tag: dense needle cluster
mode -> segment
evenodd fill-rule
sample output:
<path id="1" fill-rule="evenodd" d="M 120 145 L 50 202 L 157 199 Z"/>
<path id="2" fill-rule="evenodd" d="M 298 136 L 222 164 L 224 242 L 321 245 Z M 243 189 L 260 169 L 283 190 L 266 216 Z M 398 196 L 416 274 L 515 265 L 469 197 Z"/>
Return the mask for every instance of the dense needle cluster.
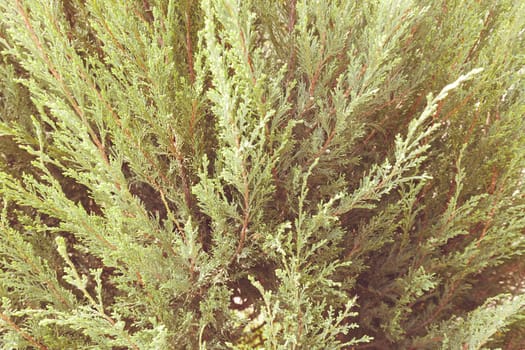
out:
<path id="1" fill-rule="evenodd" d="M 305 0 L 0 0 L 0 348 L 7 349 L 476 349 L 487 348 L 522 349 L 525 345 L 525 262 L 525 26 L 525 1 L 431 0 L 323 1 Z"/>

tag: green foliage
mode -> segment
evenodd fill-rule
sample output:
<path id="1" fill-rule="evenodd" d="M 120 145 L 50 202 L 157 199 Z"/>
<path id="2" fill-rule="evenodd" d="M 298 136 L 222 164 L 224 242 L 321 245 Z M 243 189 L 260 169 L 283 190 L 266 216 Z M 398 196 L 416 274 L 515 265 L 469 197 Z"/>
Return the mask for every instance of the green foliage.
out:
<path id="1" fill-rule="evenodd" d="M 498 332 L 505 331 L 508 325 L 513 323 L 518 319 L 523 319 L 523 311 L 525 308 L 525 295 L 514 296 L 506 294 L 501 294 L 486 300 L 483 306 L 468 313 L 466 319 L 456 316 L 431 329 L 425 340 L 437 338 L 442 342 L 441 349 L 480 349 Z M 425 339 L 421 340 L 424 344 Z"/>
<path id="2" fill-rule="evenodd" d="M 518 1 L 440 1 L 398 0 L 365 1 L 113 0 L 0 0 L 0 272 L 0 343 L 4 349 L 474 349 L 497 347 L 520 350 L 524 343 L 525 281 L 522 257 L 525 250 L 525 17 L 525 5 Z"/>

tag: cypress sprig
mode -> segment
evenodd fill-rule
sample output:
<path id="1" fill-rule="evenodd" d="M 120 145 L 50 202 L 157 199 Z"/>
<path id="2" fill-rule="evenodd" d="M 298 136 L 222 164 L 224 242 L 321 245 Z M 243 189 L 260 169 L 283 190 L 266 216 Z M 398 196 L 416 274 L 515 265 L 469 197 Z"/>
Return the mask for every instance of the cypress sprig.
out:
<path id="1" fill-rule="evenodd" d="M 137 1 L 63 0 L 0 0 L 0 299 L 0 345 L 7 349 L 434 349 L 522 348 L 525 307 L 522 257 L 525 252 L 525 95 L 524 4 L 516 2 L 385 0 L 371 2 L 333 1 L 145 0 Z"/>

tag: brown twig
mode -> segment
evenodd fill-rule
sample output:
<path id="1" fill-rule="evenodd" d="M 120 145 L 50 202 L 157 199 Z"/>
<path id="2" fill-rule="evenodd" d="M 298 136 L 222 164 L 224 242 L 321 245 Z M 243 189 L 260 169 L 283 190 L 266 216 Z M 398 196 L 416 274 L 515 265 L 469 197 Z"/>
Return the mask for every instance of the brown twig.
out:
<path id="1" fill-rule="evenodd" d="M 310 78 L 310 82 L 309 93 L 310 98 L 313 98 L 315 93 L 315 89 L 322 70 L 324 66 L 333 56 L 330 55 L 319 60 L 316 69 L 313 74 Z M 321 56 L 322 58 L 324 54 L 326 49 L 326 32 L 322 32 L 321 35 L 321 49 L 319 53 L 320 58 Z"/>
<path id="2" fill-rule="evenodd" d="M 239 241 L 235 252 L 232 257 L 230 261 L 233 262 L 235 258 L 239 255 L 242 250 L 243 249 L 247 234 L 250 218 L 250 195 L 248 175 L 248 172 L 244 158 L 242 161 L 242 172 L 243 188 L 244 186 L 243 193 L 244 202 L 243 209 L 243 218 L 242 227 L 240 232 Z M 236 146 L 238 150 L 241 147 L 240 140 L 238 133 L 238 129 L 237 131 L 236 142 Z"/>
<path id="3" fill-rule="evenodd" d="M 242 51 L 247 64 L 249 68 L 253 85 L 256 85 L 257 81 L 255 75 L 255 71 L 251 57 L 248 48 L 246 44 L 246 40 L 244 31 L 241 28 L 238 22 L 237 22 L 239 30 L 239 37 Z M 234 12 L 232 8 L 226 2 L 225 6 L 227 9 L 231 18 L 239 19 L 239 14 Z"/>
<path id="4" fill-rule="evenodd" d="M 311 162 L 315 161 L 315 159 L 319 158 L 328 148 L 336 133 L 335 128 L 330 132 L 322 147 L 313 156 L 311 160 Z"/>
<path id="5" fill-rule="evenodd" d="M 235 252 L 231 260 L 232 261 L 238 256 L 243 249 L 247 234 L 248 227 L 250 219 L 250 195 L 249 186 L 248 175 L 244 160 L 242 163 L 243 167 L 242 174 L 244 187 L 244 191 L 243 195 L 244 199 L 243 214 L 243 221 L 238 244 Z M 240 148 L 240 141 L 237 137 L 237 147 Z"/>
<path id="6" fill-rule="evenodd" d="M 184 164 L 184 160 L 179 148 L 176 138 L 173 138 L 169 146 L 170 150 L 176 159 L 179 166 L 179 169 L 181 174 L 181 178 L 184 195 L 185 201 L 187 206 L 190 211 L 192 207 L 192 202 L 191 191 L 189 183 L 189 178 L 187 172 L 186 165 Z"/>
<path id="7" fill-rule="evenodd" d="M 475 51 L 478 47 L 482 39 L 482 35 L 486 32 L 488 23 L 492 19 L 494 12 L 491 8 L 483 23 L 483 27 L 480 32 L 475 42 L 470 49 L 463 63 L 464 64 L 466 64 L 471 58 L 471 57 Z"/>
<path id="8" fill-rule="evenodd" d="M 450 111 L 441 119 L 446 120 L 447 120 L 455 113 L 461 108 L 465 106 L 468 101 L 473 97 L 473 95 L 472 93 L 467 96 L 454 108 Z"/>
<path id="9" fill-rule="evenodd" d="M 193 53 L 191 37 L 191 24 L 192 26 L 190 12 L 192 1 L 188 0 L 188 5 L 185 14 L 186 36 L 186 48 L 187 56 L 190 81 L 192 85 L 195 81 L 196 77 L 194 69 L 193 57 Z"/>
<path id="10" fill-rule="evenodd" d="M 468 144 L 468 142 L 469 142 L 474 130 L 474 128 L 478 120 L 480 113 L 480 111 L 481 110 L 477 109 L 472 120 L 468 130 L 464 137 L 463 144 Z"/>
<path id="11" fill-rule="evenodd" d="M 288 71 L 286 77 L 286 86 L 290 82 L 292 78 L 295 71 L 296 53 L 296 49 L 294 43 L 293 37 L 293 33 L 296 21 L 296 6 L 297 0 L 293 0 L 290 2 L 290 6 L 287 29 L 291 39 L 291 46 L 290 44 L 291 52 L 288 62 L 288 68 L 287 66 Z"/>

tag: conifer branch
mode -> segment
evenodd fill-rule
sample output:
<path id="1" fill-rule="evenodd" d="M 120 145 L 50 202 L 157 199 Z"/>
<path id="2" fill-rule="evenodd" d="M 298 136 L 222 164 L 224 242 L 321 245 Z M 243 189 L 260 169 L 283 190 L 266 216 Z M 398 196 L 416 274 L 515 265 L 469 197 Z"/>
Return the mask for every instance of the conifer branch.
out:
<path id="1" fill-rule="evenodd" d="M 316 86 L 322 70 L 324 66 L 329 60 L 331 56 L 325 57 L 326 41 L 326 33 L 322 32 L 320 35 L 321 44 L 320 42 L 320 52 L 317 54 L 323 59 L 319 59 L 317 66 L 312 77 L 310 77 L 310 85 L 308 90 L 310 99 L 313 102 Z"/>
<path id="2" fill-rule="evenodd" d="M 525 176 L 523 64 L 523 35 L 525 3 L 503 0 L 497 6 L 474 0 L 468 7 L 460 2 L 428 6 L 417 1 L 318 1 L 208 0 L 68 1 L 54 5 L 44 0 L 0 0 L 0 81 L 0 194 L 7 202 L 0 218 L 0 289 L 2 299 L 0 343 L 38 349 L 102 347 L 139 349 L 254 348 L 363 349 L 441 347 L 445 348 L 504 347 L 524 340 L 516 323 L 525 306 L 518 256 L 525 254 L 524 182 Z M 463 75 L 467 67 L 484 67 L 484 75 L 464 85 L 479 69 Z M 460 76 L 433 98 L 435 86 Z M 60 260 L 49 238 L 58 235 Z"/>
<path id="3" fill-rule="evenodd" d="M 84 277 L 79 275 L 75 266 L 69 257 L 65 241 L 62 236 L 56 237 L 57 249 L 61 257 L 64 259 L 68 266 L 67 274 L 66 275 L 68 279 L 67 282 L 73 285 L 79 289 L 97 313 L 113 327 L 118 326 L 115 320 L 107 315 L 102 304 L 102 300 L 96 301 L 86 288 L 87 281 Z M 136 350 L 140 350 L 138 346 L 134 343 L 128 333 L 124 332 L 126 338 L 132 349 Z"/>
<path id="4" fill-rule="evenodd" d="M 243 212 L 242 225 L 239 236 L 237 247 L 230 261 L 233 262 L 235 259 L 241 252 L 244 247 L 245 240 L 247 235 L 250 218 L 250 191 L 249 186 L 248 175 L 244 159 L 243 158 L 242 165 L 243 169 L 242 170 L 243 188 L 244 187 L 243 197 L 244 201 L 243 206 Z M 237 148 L 240 149 L 240 141 L 237 136 Z"/>
<path id="5" fill-rule="evenodd" d="M 109 160 L 106 153 L 104 145 L 100 141 L 95 133 L 87 121 L 84 113 L 67 87 L 63 79 L 54 66 L 46 53 L 40 40 L 36 34 L 27 14 L 20 2 L 20 0 L 15 0 L 18 12 L 22 17 L 27 30 L 33 40 L 49 70 L 56 79 L 65 95 L 66 98 L 73 108 L 76 113 L 85 125 L 103 160 L 107 164 L 109 164 Z"/>
<path id="6" fill-rule="evenodd" d="M 466 277 L 470 270 L 471 265 L 478 253 L 474 252 L 467 260 L 464 269 L 460 272 L 460 276 L 455 278 L 453 282 L 446 292 L 444 296 L 442 296 L 440 302 L 427 319 L 420 323 L 409 331 L 408 334 L 414 334 L 433 322 L 444 310 L 452 298 L 453 298 L 461 280 Z M 480 236 L 475 241 L 475 245 L 478 250 L 482 241 L 486 235 L 497 209 L 497 204 L 499 201 L 499 196 L 502 192 L 501 187 L 498 195 L 494 195 L 490 211 L 487 218 L 484 223 Z"/>
<path id="7" fill-rule="evenodd" d="M 321 148 L 321 149 L 314 154 L 312 158 L 314 159 L 318 158 L 327 151 L 328 148 L 336 133 L 334 128 L 329 134 Z"/>
<path id="8" fill-rule="evenodd" d="M 448 112 L 442 119 L 445 121 L 447 120 L 457 112 L 463 108 L 470 100 L 473 96 L 472 92 L 471 94 L 468 94 L 465 98 L 461 100 L 461 102 Z"/>
<path id="9" fill-rule="evenodd" d="M 239 33 L 239 37 L 242 51 L 243 51 L 244 57 L 249 68 L 251 75 L 251 80 L 253 85 L 257 85 L 257 80 L 255 74 L 255 70 L 253 64 L 246 41 L 245 34 L 240 25 L 240 23 L 237 23 Z M 240 19 L 237 13 L 235 13 L 228 2 L 225 2 L 224 4 L 229 13 L 229 15 L 237 21 Z"/>
<path id="10" fill-rule="evenodd" d="M 107 100 L 103 97 L 101 93 L 87 73 L 80 68 L 79 74 L 96 95 L 100 102 L 102 102 L 110 113 L 117 126 L 122 130 L 129 140 L 136 141 L 130 129 L 123 126 L 121 119 Z M 134 146 L 140 151 L 144 158 L 151 166 L 157 170 L 157 173 L 164 182 L 173 186 L 170 180 L 165 176 L 164 172 L 159 168 L 157 163 L 153 161 L 152 157 L 148 154 L 138 142 L 134 142 Z M 146 178 L 151 185 L 159 192 L 162 201 L 167 212 L 171 214 L 171 210 L 167 201 L 163 188 L 154 178 L 146 174 Z M 186 182 L 185 190 L 185 194 L 189 192 L 189 187 L 187 183 L 187 178 L 185 175 L 185 166 L 180 166 L 182 182 Z M 173 218 L 179 232 L 184 236 L 184 232 L 180 223 L 176 220 L 174 216 L 170 215 Z M 121 190 L 119 182 L 115 182 L 117 189 Z M 192 203 L 187 199 L 192 197 L 186 196 L 186 203 Z M 169 148 L 173 148 L 173 144 L 169 144 Z M 174 153 L 178 155 L 178 151 Z"/>
<path id="11" fill-rule="evenodd" d="M 149 76 L 147 67 L 145 65 L 141 60 L 134 58 L 129 57 L 129 52 L 122 44 L 117 38 L 106 21 L 105 21 L 103 16 L 98 18 L 104 28 L 109 35 L 113 43 L 122 54 L 123 56 L 128 58 L 136 64 L 141 70 L 144 74 L 144 78 L 152 85 L 156 87 L 157 86 L 157 82 Z"/>
<path id="12" fill-rule="evenodd" d="M 194 84 L 196 77 L 194 69 L 193 56 L 193 50 L 191 38 L 192 26 L 190 12 L 192 4 L 192 0 L 187 0 L 187 7 L 185 13 L 186 38 L 186 49 L 188 65 L 190 81 L 192 85 Z"/>
<path id="13" fill-rule="evenodd" d="M 15 250 L 17 254 L 30 268 L 36 276 L 45 276 L 45 272 L 42 268 L 38 263 L 38 259 L 35 263 L 34 257 L 30 256 L 16 245 L 13 244 Z M 44 282 L 45 286 L 49 289 L 54 297 L 66 308 L 72 307 L 71 303 L 59 292 L 60 287 L 56 281 L 56 280 L 53 281 L 45 277 Z M 6 232 L 11 229 L 6 227 L 2 217 L 0 220 L 0 228 Z M 10 241 L 11 235 L 8 235 L 6 240 Z"/>
<path id="14" fill-rule="evenodd" d="M 17 324 L 13 322 L 9 316 L 1 312 L 0 313 L 0 318 L 14 330 L 30 343 L 32 345 L 36 348 L 42 350 L 48 350 L 48 347 L 47 347 L 39 342 L 34 338 L 30 335 L 21 329 Z"/>
<path id="15" fill-rule="evenodd" d="M 479 34 L 476 39 L 476 40 L 469 50 L 463 62 L 463 64 L 465 64 L 471 60 L 473 55 L 475 51 L 479 46 L 482 39 L 482 35 L 487 31 L 487 26 L 490 20 L 492 20 L 494 13 L 493 9 L 491 8 L 486 16 L 483 22 L 483 26 Z"/>
<path id="16" fill-rule="evenodd" d="M 177 140 L 174 136 L 172 141 L 169 146 L 172 153 L 175 157 L 177 161 L 179 167 L 182 184 L 184 196 L 187 208 L 191 211 L 193 206 L 192 203 L 191 190 L 189 180 L 189 178 L 182 154 L 179 149 L 178 145 Z"/>
<path id="17" fill-rule="evenodd" d="M 292 79 L 295 71 L 296 59 L 297 54 L 294 41 L 294 30 L 297 18 L 296 9 L 297 0 L 289 0 L 289 13 L 287 26 L 288 34 L 290 38 L 291 42 L 290 48 L 291 54 L 290 54 L 287 66 L 288 70 L 285 81 L 287 86 Z"/>

